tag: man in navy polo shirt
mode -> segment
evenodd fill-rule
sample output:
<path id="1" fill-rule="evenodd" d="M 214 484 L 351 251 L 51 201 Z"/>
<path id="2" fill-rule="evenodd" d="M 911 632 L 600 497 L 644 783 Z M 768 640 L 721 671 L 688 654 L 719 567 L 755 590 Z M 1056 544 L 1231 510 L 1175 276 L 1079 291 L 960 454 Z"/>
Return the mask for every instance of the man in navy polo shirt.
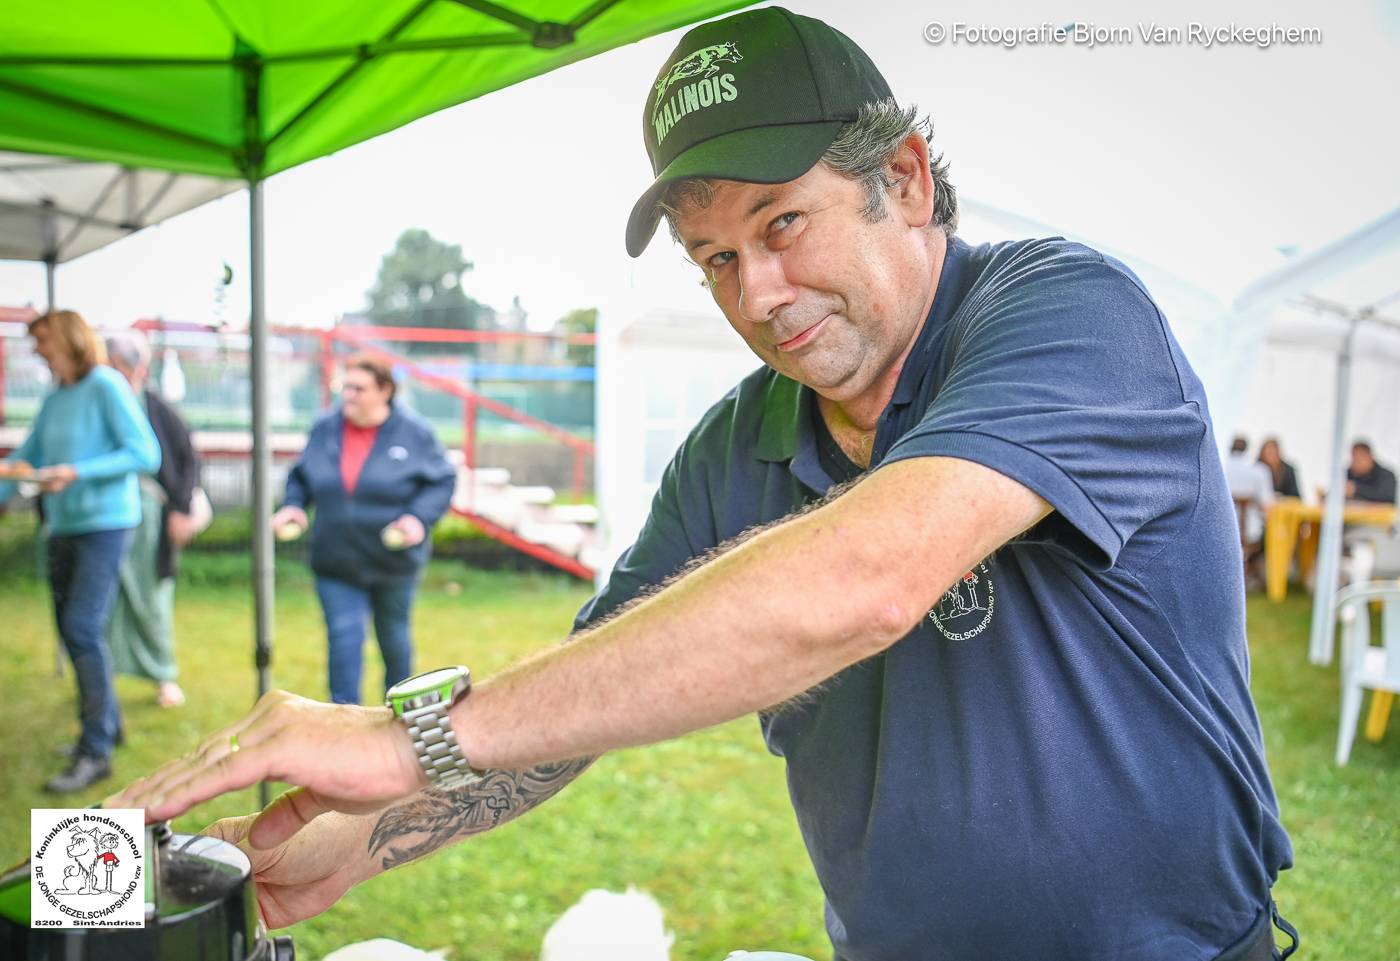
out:
<path id="1" fill-rule="evenodd" d="M 163 818 L 270 770 L 303 787 L 252 819 L 223 822 L 219 834 L 276 851 L 263 883 L 297 886 L 297 918 L 327 905 L 353 881 L 509 819 L 551 796 L 604 750 L 657 740 L 757 711 L 768 746 L 786 761 L 793 806 L 826 896 L 828 933 L 843 961 L 1099 959 L 1263 961 L 1273 956 L 1270 886 L 1290 861 L 1249 692 L 1240 546 L 1202 388 L 1149 295 L 1123 265 L 1062 239 L 972 247 L 956 238 L 957 198 L 912 112 L 897 108 L 881 75 L 852 41 L 820 22 L 766 7 L 688 32 L 649 90 L 643 128 L 656 179 L 633 209 L 626 243 L 638 255 L 664 215 L 730 323 L 764 363 L 703 417 L 668 466 L 645 527 L 564 644 L 481 683 L 450 707 L 450 726 L 481 782 L 406 796 L 425 783 L 394 721 L 281 697 L 121 798 Z M 355 759 L 353 785 L 325 756 Z"/>

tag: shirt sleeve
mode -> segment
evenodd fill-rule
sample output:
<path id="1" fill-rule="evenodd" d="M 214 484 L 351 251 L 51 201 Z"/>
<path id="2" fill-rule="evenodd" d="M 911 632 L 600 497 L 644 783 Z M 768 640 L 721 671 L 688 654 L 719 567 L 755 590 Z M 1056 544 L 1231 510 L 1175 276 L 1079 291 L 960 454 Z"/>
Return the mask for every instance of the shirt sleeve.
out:
<path id="1" fill-rule="evenodd" d="M 161 463 L 160 449 L 149 420 L 138 404 L 136 396 L 124 383 L 116 380 L 104 375 L 97 385 L 99 401 L 102 405 L 104 418 L 116 442 L 115 450 L 82 460 L 72 465 L 79 478 L 90 479 L 113 477 L 135 472 L 155 474 Z"/>
<path id="2" fill-rule="evenodd" d="M 1364 478 L 1353 478 L 1355 486 L 1354 499 L 1380 503 L 1393 503 L 1396 499 L 1396 479 L 1394 474 L 1387 469 L 1377 466 Z"/>
<path id="3" fill-rule="evenodd" d="M 1256 488 L 1255 499 L 1261 508 L 1267 508 L 1273 504 L 1275 497 L 1272 481 L 1272 475 L 1267 466 L 1256 462 L 1251 466 Z"/>
<path id="4" fill-rule="evenodd" d="M 421 463 L 419 474 L 419 488 L 408 505 L 407 512 L 420 520 L 425 528 L 430 528 L 438 522 L 450 506 L 456 485 L 456 470 L 448 459 L 442 444 L 430 426 L 423 424 L 416 427 L 420 434 L 419 442 L 427 452 Z"/>
<path id="5" fill-rule="evenodd" d="M 1156 307 L 1130 276 L 1100 259 L 1086 256 L 1053 266 L 1037 265 L 991 291 L 972 295 L 951 321 L 942 385 L 920 421 L 893 445 L 884 463 L 920 456 L 946 456 L 977 462 L 1015 480 L 1043 497 L 1057 511 L 1036 530 L 1098 569 L 1112 568 L 1129 539 L 1151 519 L 1184 505 L 1190 510 L 1198 496 L 1205 422 L 1198 404 L 1187 399 L 1177 352 Z"/>
<path id="6" fill-rule="evenodd" d="M 314 445 L 317 431 L 314 427 L 308 435 L 302 452 L 297 461 L 289 471 L 286 477 L 282 507 L 295 507 L 305 510 L 311 505 L 313 499 L 305 465 Z"/>

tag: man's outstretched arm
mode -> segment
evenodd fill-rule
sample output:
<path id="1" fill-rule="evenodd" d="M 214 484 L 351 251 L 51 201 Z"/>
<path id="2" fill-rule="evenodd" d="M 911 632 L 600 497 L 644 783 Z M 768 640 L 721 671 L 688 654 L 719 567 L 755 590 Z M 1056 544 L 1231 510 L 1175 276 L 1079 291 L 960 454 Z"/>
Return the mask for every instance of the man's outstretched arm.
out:
<path id="1" fill-rule="evenodd" d="M 764 531 L 686 575 L 618 617 L 487 680 L 453 708 L 453 726 L 473 764 L 512 767 L 661 740 L 773 706 L 803 692 L 850 665 L 878 653 L 908 633 L 956 578 L 1049 513 L 1049 505 L 1026 487 L 984 466 L 959 459 L 930 457 L 902 461 L 876 471 L 840 498 Z M 547 713 L 530 709 L 548 703 Z"/>
<path id="2" fill-rule="evenodd" d="M 989 468 L 959 459 L 923 456 L 882 467 L 841 498 L 763 531 L 614 618 L 481 683 L 452 710 L 453 725 L 467 757 L 475 767 L 516 770 L 676 736 L 783 702 L 893 643 L 909 631 L 956 578 L 1049 513 L 1050 505 L 1023 485 Z M 273 691 L 246 718 L 206 739 L 198 751 L 125 790 L 115 801 L 147 808 L 148 817 L 171 817 L 219 793 L 273 778 L 306 787 L 275 813 L 265 812 L 265 843 L 276 844 L 322 812 L 375 812 L 427 785 L 407 738 L 388 710 L 321 704 Z"/>

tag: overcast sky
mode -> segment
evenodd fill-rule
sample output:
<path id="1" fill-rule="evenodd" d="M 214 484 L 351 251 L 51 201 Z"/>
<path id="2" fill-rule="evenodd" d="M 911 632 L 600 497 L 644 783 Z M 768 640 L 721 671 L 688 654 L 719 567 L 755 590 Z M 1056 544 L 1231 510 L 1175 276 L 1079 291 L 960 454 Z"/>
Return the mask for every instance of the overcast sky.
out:
<path id="1" fill-rule="evenodd" d="M 790 8 L 828 20 L 857 40 L 884 71 L 898 97 L 930 113 L 962 196 L 1135 254 L 1224 297 L 1285 259 L 1278 248 L 1312 248 L 1400 206 L 1400 133 L 1392 102 L 1400 84 L 1400 4 L 1269 2 L 1139 4 L 1104 2 L 793 2 Z M 276 176 L 267 184 L 268 314 L 278 324 L 327 325 L 341 312 L 360 308 L 381 258 L 404 228 L 419 227 L 460 246 L 477 267 L 464 281 L 468 293 L 502 309 L 518 294 L 535 323 L 547 324 L 571 308 L 598 305 L 623 313 L 651 303 L 708 309 L 704 294 L 663 234 L 639 262 L 627 259 L 622 242 L 626 213 L 650 177 L 640 138 L 641 105 L 654 74 L 678 38 L 675 34 L 630 46 L 438 114 L 364 144 Z M 58 300 L 106 326 L 149 316 L 207 322 L 223 260 L 236 270 L 226 318 L 237 325 L 246 317 L 247 199 L 242 191 L 59 268 Z M 1258 48 L 1237 43 L 1145 42 L 1140 32 L 1152 24 L 1190 30 L 1192 21 L 1213 29 L 1238 25 L 1320 28 L 1321 43 Z M 1132 42 L 1005 46 L 967 40 L 984 28 L 1027 28 L 1076 22 L 1132 32 Z M 43 267 L 0 261 L 0 304 L 43 303 Z M 961 22 L 963 39 L 926 40 L 932 16 L 951 34 Z"/>

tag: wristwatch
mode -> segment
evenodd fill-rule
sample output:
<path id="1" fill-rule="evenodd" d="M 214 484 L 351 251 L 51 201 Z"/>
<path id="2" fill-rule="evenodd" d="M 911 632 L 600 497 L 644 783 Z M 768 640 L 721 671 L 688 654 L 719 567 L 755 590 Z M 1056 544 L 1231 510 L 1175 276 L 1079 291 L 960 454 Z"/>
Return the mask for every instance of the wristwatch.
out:
<path id="1" fill-rule="evenodd" d="M 462 752 L 448 714 L 449 708 L 470 693 L 471 684 L 469 668 L 459 665 L 429 671 L 404 680 L 391 687 L 386 695 L 386 704 L 406 726 L 421 767 L 433 786 L 444 788 L 456 787 L 481 777 L 479 772 L 472 768 Z"/>

